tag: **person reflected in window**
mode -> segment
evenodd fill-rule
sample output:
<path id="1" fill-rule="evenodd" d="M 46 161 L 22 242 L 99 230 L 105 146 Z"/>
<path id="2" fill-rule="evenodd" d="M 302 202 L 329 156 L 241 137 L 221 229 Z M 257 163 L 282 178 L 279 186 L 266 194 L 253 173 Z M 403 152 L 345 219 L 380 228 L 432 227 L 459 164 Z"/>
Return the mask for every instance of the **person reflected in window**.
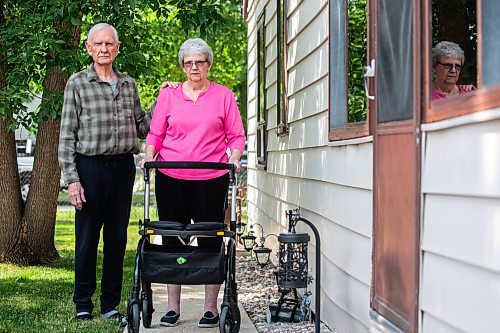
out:
<path id="1" fill-rule="evenodd" d="M 477 89 L 474 85 L 457 85 L 461 72 L 464 65 L 465 59 L 464 53 L 458 44 L 447 41 L 441 41 L 432 49 L 432 61 L 434 77 L 432 91 L 432 99 L 442 99 L 463 94 Z"/>

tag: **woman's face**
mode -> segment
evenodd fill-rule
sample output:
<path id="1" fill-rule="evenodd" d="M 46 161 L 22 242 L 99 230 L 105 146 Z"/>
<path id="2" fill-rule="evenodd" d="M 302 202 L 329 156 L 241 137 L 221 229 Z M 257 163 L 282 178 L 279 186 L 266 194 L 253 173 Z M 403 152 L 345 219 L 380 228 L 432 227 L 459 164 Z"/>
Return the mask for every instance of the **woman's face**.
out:
<path id="1" fill-rule="evenodd" d="M 195 54 L 190 54 L 184 57 L 183 62 L 183 70 L 186 76 L 189 81 L 198 82 L 206 80 L 211 66 L 206 59 L 205 55 L 201 53 L 197 53 Z"/>
<path id="2" fill-rule="evenodd" d="M 453 57 L 446 56 L 442 56 L 439 61 L 434 67 L 434 71 L 436 75 L 436 81 L 440 83 L 449 84 L 456 84 L 459 78 L 462 68 L 462 64 L 460 59 Z"/>

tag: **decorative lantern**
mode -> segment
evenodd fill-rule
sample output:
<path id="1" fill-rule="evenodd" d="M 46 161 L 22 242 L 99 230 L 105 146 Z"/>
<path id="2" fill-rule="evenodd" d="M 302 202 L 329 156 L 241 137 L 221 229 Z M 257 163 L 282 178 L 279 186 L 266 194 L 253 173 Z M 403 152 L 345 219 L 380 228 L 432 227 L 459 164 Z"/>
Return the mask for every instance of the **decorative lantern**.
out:
<path id="1" fill-rule="evenodd" d="M 253 250 L 256 256 L 257 263 L 261 266 L 265 266 L 268 264 L 271 252 L 272 252 L 272 250 L 262 245 L 261 246 L 256 248 Z"/>
<path id="2" fill-rule="evenodd" d="M 241 236 L 241 238 L 243 241 L 243 245 L 245 250 L 249 252 L 253 249 L 255 242 L 256 238 L 257 237 L 252 234 L 248 234 L 248 235 Z"/>
<path id="3" fill-rule="evenodd" d="M 278 260 L 277 281 L 279 288 L 303 288 L 307 287 L 308 281 L 308 243 L 311 237 L 306 233 L 281 233 L 278 238 L 279 243 Z"/>

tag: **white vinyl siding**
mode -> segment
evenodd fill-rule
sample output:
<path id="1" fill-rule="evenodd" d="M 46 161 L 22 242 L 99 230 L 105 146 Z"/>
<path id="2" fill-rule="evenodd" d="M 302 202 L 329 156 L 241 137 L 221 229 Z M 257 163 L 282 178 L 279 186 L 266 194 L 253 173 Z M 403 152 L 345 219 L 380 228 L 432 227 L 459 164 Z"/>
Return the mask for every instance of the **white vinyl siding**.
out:
<path id="1" fill-rule="evenodd" d="M 286 0 L 287 50 L 287 62 L 288 134 L 276 136 L 277 90 L 277 79 L 279 74 L 277 66 L 276 0 L 262 1 L 255 0 L 248 3 L 249 54 L 248 107 L 248 222 L 263 224 L 265 234 L 285 232 L 287 227 L 287 221 L 284 214 L 285 210 L 300 207 L 302 216 L 313 222 L 320 232 L 322 244 L 322 310 L 321 317 L 324 322 L 339 333 L 350 332 L 368 332 L 370 304 L 372 224 L 372 183 L 373 145 L 371 141 L 359 144 L 332 146 L 328 142 L 329 118 L 328 56 L 328 0 Z M 266 22 L 266 97 L 268 117 L 267 130 L 268 135 L 266 171 L 255 168 L 256 150 L 256 73 L 255 28 L 256 20 L 264 11 Z M 306 225 L 298 223 L 297 232 L 307 232 L 311 235 L 310 258 L 309 263 L 313 276 L 316 251 L 314 235 Z M 268 237 L 266 245 L 276 250 L 277 240 L 273 237 Z"/>
<path id="2" fill-rule="evenodd" d="M 421 279 L 420 297 L 422 316 L 422 333 L 444 332 L 474 332 L 489 333 L 497 332 L 500 325 L 500 231 L 500 119 L 429 131 L 425 133 L 422 174 L 423 210 Z M 495 111 L 482 111 L 486 113 Z"/>

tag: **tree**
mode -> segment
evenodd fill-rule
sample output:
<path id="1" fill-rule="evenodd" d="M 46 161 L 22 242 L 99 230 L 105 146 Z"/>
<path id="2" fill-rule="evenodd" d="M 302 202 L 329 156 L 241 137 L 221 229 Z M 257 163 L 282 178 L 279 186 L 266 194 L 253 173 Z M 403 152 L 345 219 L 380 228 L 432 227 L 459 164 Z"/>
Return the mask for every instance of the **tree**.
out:
<path id="1" fill-rule="evenodd" d="M 214 78 L 233 89 L 241 89 L 246 70 L 242 65 L 246 56 L 244 44 L 238 45 L 235 41 L 246 43 L 246 34 L 241 18 L 237 18 L 234 12 L 238 12 L 237 4 L 230 0 L 209 0 L 205 1 L 185 0 L 83 0 L 68 2 L 60 0 L 26 0 L 20 3 L 10 0 L 0 0 L 1 7 L 0 24 L 0 88 L 0 148 L 5 155 L 0 167 L 5 180 L 0 185 L 0 202 L 3 212 L 0 218 L 0 260 L 20 264 L 42 264 L 50 262 L 58 257 L 54 244 L 54 230 L 60 172 L 57 162 L 57 145 L 59 133 L 59 121 L 64 87 L 70 74 L 87 67 L 90 61 L 80 42 L 82 31 L 87 31 L 92 24 L 104 21 L 111 23 L 118 29 L 122 43 L 122 54 L 117 59 L 117 66 L 137 79 L 146 105 L 152 101 L 157 92 L 153 87 L 158 87 L 163 80 L 173 78 L 178 80 L 182 78 L 175 56 L 182 41 L 189 36 L 219 36 L 212 43 L 215 53 L 221 55 L 220 69 L 216 71 L 217 64 L 212 71 Z M 36 129 L 36 144 L 35 161 L 29 194 L 25 204 L 21 200 L 13 130 L 20 125 Z M 27 113 L 22 103 L 33 97 L 33 92 L 42 93 L 43 97 L 40 106 L 35 113 Z"/>
<path id="2" fill-rule="evenodd" d="M 5 255 L 9 249 L 15 246 L 16 238 L 8 237 L 9 233 L 19 234 L 20 230 L 20 224 L 12 222 L 21 220 L 21 205 L 19 180 L 19 176 L 17 172 L 16 151 L 14 133 L 9 127 L 10 121 L 8 115 L 2 112 L 2 118 L 0 121 L 0 149 L 3 153 L 3 160 L 0 166 L 0 170 L 3 180 L 0 184 L 0 203 L 3 212 L 0 216 L 0 261 L 5 260 Z M 6 75 L 7 67 L 5 64 L 5 53 L 2 49 L 0 52 L 0 91 L 4 92 L 7 91 L 7 80 Z M 0 0 L 0 41 L 3 41 L 4 28 L 6 24 L 6 20 L 4 10 L 4 1 Z M 0 104 L 6 106 L 7 102 L 4 94 L 0 94 Z M 16 196 L 20 199 L 15 200 Z"/>

